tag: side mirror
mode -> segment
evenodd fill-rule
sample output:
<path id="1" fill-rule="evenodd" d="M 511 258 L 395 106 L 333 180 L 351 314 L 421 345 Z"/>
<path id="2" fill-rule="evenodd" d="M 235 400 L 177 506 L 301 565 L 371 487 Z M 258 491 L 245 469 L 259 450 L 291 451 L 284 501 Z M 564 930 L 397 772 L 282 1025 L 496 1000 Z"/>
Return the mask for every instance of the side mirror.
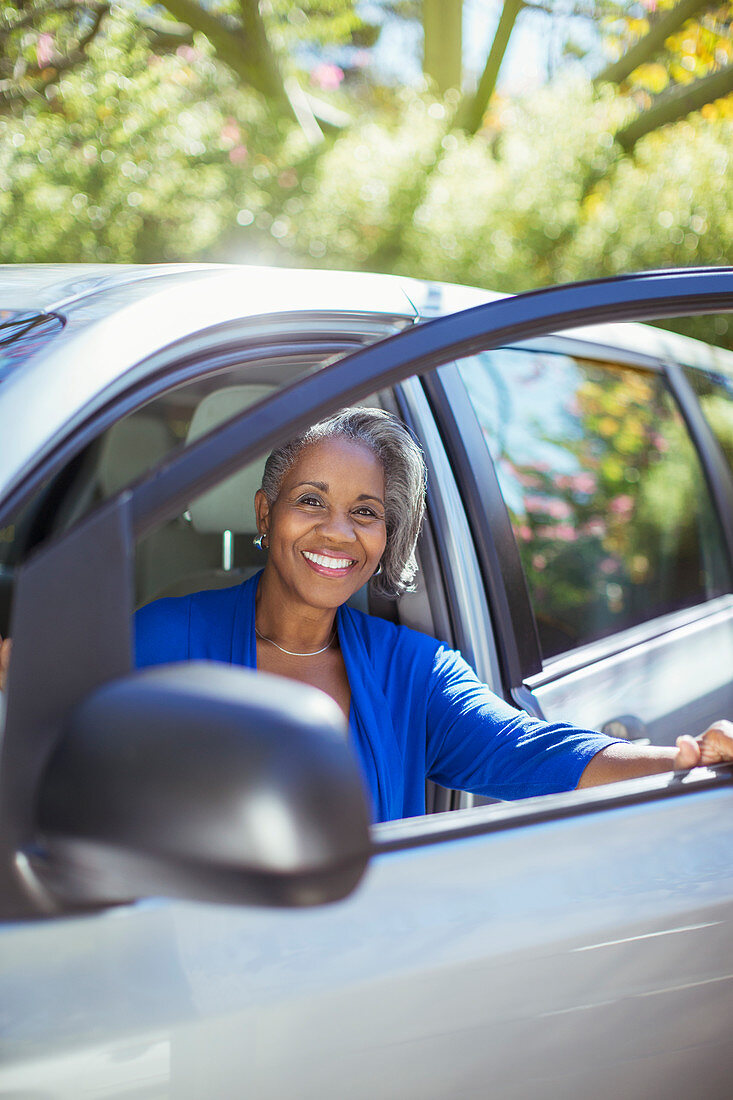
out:
<path id="1" fill-rule="evenodd" d="M 105 685 L 77 707 L 41 781 L 37 812 L 39 850 L 30 858 L 35 874 L 65 909 L 156 896 L 288 906 L 311 905 L 337 900 L 351 892 L 364 872 L 370 853 L 368 804 L 356 761 L 347 744 L 343 714 L 323 692 L 278 677 L 206 661 L 150 668 Z"/>

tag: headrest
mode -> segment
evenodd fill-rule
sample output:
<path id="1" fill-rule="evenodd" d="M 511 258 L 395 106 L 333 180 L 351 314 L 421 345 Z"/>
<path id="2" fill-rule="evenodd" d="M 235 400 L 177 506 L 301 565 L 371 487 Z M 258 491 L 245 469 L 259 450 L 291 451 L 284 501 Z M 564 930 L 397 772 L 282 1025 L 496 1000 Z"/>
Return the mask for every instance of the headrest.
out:
<path id="1" fill-rule="evenodd" d="M 166 426 L 156 417 L 143 414 L 128 417 L 114 424 L 105 435 L 98 467 L 98 474 L 102 492 L 106 499 L 138 478 L 167 455 L 174 445 Z"/>
<path id="2" fill-rule="evenodd" d="M 204 494 L 188 507 L 194 528 L 201 533 L 220 533 L 226 531 L 237 533 L 254 533 L 257 528 L 254 509 L 254 495 L 260 487 L 266 459 L 265 456 L 222 482 L 214 489 Z M 255 384 L 226 387 L 207 395 L 196 408 L 187 434 L 187 444 L 206 434 L 214 428 L 272 393 L 276 387 L 272 385 Z"/>

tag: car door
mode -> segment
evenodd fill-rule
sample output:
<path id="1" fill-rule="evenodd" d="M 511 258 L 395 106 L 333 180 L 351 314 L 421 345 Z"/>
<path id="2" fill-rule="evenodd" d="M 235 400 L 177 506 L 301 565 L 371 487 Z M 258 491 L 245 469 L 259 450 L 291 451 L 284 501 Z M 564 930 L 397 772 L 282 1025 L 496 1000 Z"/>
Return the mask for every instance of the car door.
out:
<path id="1" fill-rule="evenodd" d="M 486 574 L 491 572 L 493 548 L 501 554 L 499 568 L 512 587 L 509 629 L 523 640 L 514 646 L 522 665 L 506 688 L 517 701 L 549 719 L 563 718 L 630 739 L 670 745 L 681 733 L 698 732 L 733 707 L 733 603 L 727 521 L 731 508 L 730 478 L 719 447 L 705 423 L 686 379 L 674 361 L 557 337 L 483 352 L 442 368 L 425 381 L 440 420 L 472 519 Z"/>
<path id="2" fill-rule="evenodd" d="M 326 411 L 446 361 L 505 341 L 621 313 L 657 316 L 677 308 L 720 309 L 733 295 L 733 273 L 651 276 L 545 291 L 433 322 L 311 375 L 201 440 L 133 490 L 123 492 L 29 564 L 19 580 L 15 616 L 16 651 L 2 764 L 3 904 L 16 918 L 3 927 L 3 1090 L 19 1095 L 258 1096 L 432 1096 L 579 1097 L 728 1095 L 733 1055 L 726 1009 L 731 999 L 733 792 L 730 769 L 698 770 L 686 777 L 655 776 L 609 787 L 378 825 L 373 830 L 374 851 L 366 880 L 346 901 L 302 912 L 141 899 L 137 904 L 52 916 L 53 894 L 44 883 L 42 839 L 35 832 L 33 803 L 42 767 L 68 708 L 98 684 L 129 670 L 130 559 L 133 541 L 247 460 Z M 488 591 L 494 618 L 506 613 L 507 592 Z M 69 619 L 67 645 L 59 652 L 54 625 Z M 40 673 L 47 675 L 44 698 L 36 690 Z"/>

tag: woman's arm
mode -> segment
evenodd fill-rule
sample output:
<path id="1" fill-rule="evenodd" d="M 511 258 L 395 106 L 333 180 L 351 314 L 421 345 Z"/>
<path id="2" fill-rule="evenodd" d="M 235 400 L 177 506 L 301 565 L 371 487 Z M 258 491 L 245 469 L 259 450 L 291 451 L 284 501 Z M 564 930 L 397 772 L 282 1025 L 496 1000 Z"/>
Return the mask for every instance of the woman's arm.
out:
<path id="1" fill-rule="evenodd" d="M 678 738 L 675 747 L 655 746 L 636 746 L 632 744 L 616 743 L 598 752 L 590 761 L 582 773 L 578 787 L 587 787 L 672 770 L 684 770 L 700 765 L 707 765 L 733 761 L 733 722 L 720 719 L 697 738 L 686 735 Z"/>

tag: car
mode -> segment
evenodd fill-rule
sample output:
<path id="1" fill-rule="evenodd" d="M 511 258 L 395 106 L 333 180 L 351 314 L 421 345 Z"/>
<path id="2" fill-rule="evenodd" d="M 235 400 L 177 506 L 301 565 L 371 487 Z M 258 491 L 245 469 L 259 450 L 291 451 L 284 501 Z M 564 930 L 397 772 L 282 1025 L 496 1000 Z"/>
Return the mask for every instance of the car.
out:
<path id="1" fill-rule="evenodd" d="M 733 770 L 725 765 L 506 803 L 426 785 L 426 815 L 371 825 L 361 780 L 330 699 L 302 685 L 207 662 L 134 671 L 130 627 L 133 609 L 159 597 L 240 583 L 258 568 L 252 500 L 268 450 L 327 413 L 354 402 L 384 407 L 403 419 L 423 447 L 430 480 L 417 590 L 395 603 L 362 590 L 357 605 L 458 647 L 491 689 L 536 716 L 569 721 L 634 741 L 669 744 L 733 710 L 733 355 L 642 322 L 731 311 L 733 268 L 643 273 L 508 296 L 399 277 L 217 265 L 92 266 L 0 268 L 0 634 L 13 636 L 0 771 L 1 1095 L 17 1097 L 384 1096 L 618 1097 L 728 1097 L 733 1059 L 728 1020 L 733 988 L 728 962 L 733 944 Z"/>

